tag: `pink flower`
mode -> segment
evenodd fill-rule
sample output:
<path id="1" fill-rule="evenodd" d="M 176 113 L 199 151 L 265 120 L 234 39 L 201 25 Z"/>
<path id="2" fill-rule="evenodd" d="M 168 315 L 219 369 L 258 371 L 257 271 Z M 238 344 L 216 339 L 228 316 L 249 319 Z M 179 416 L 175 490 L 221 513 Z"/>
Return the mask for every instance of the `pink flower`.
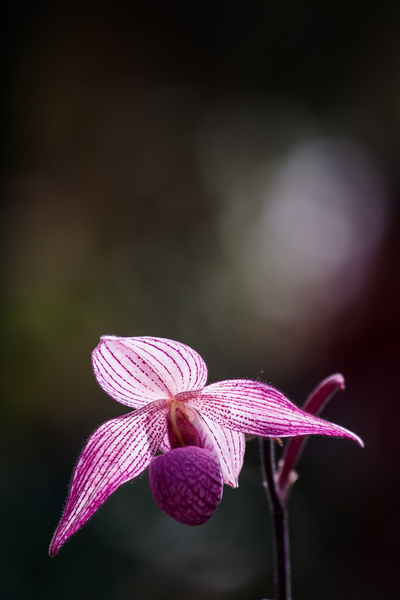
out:
<path id="1" fill-rule="evenodd" d="M 265 383 L 243 379 L 223 381 L 206 386 L 207 368 L 202 358 L 193 350 L 184 344 L 166 339 L 146 337 L 130 338 L 104 336 L 92 355 L 94 373 L 100 385 L 112 398 L 136 410 L 101 425 L 90 438 L 76 466 L 66 509 L 52 541 L 49 555 L 54 556 L 63 544 L 82 526 L 118 487 L 139 475 L 150 465 L 150 483 L 156 503 L 167 513 L 179 522 L 190 525 L 199 525 L 208 520 L 215 511 L 222 497 L 223 482 L 236 487 L 244 456 L 246 434 L 275 438 L 317 434 L 350 438 L 363 445 L 359 437 L 347 430 L 302 411 L 276 389 Z"/>

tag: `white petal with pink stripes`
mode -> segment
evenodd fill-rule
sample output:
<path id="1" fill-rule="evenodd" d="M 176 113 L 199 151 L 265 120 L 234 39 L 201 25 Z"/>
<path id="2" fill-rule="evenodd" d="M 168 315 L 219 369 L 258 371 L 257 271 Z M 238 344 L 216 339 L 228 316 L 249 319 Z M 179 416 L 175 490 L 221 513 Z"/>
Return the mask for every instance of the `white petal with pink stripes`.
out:
<path id="1" fill-rule="evenodd" d="M 104 335 L 92 355 L 94 372 L 100 387 L 116 400 L 137 410 L 102 424 L 89 439 L 75 469 L 66 509 L 49 548 L 52 556 L 93 514 L 118 487 L 142 473 L 150 465 L 152 490 L 156 501 L 163 510 L 181 522 L 193 525 L 205 522 L 215 511 L 222 496 L 222 482 L 237 487 L 245 449 L 244 433 L 268 437 L 282 437 L 318 434 L 351 438 L 363 446 L 359 437 L 348 430 L 302 411 L 276 389 L 264 383 L 248 380 L 229 380 L 206 386 L 207 368 L 200 355 L 184 344 L 166 339 L 149 337 L 127 338 Z M 154 457 L 159 449 L 165 454 Z"/>

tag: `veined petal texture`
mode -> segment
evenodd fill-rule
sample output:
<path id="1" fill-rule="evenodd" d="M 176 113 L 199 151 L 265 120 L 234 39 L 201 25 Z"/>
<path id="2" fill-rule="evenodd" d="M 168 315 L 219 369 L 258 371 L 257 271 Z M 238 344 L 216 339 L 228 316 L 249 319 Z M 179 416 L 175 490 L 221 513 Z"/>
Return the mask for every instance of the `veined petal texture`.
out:
<path id="1" fill-rule="evenodd" d="M 54 536 L 50 548 L 50 555 L 54 556 L 62 546 L 93 514 L 118 487 L 143 472 L 158 449 L 166 430 L 166 414 L 168 409 L 166 401 L 156 401 L 146 407 L 109 421 L 100 426 L 90 438 L 80 457 L 74 473 L 66 509 Z"/>
<path id="2" fill-rule="evenodd" d="M 238 487 L 238 477 L 243 465 L 245 449 L 245 438 L 244 433 L 228 429 L 213 421 L 207 416 L 199 414 L 199 418 L 203 426 L 208 431 L 208 437 L 212 439 L 214 448 L 217 454 L 219 459 L 224 482 L 232 487 Z"/>
<path id="3" fill-rule="evenodd" d="M 231 430 L 213 421 L 209 418 L 197 412 L 197 419 L 194 424 L 197 429 L 204 447 L 210 449 L 210 445 L 216 454 L 220 464 L 224 482 L 232 487 L 238 487 L 238 477 L 243 465 L 245 450 L 245 437 L 243 433 Z M 160 446 L 160 450 L 165 453 L 171 450 L 170 442 L 166 434 Z"/>
<path id="4" fill-rule="evenodd" d="M 226 428 L 250 434 L 268 437 L 293 437 L 301 435 L 316 434 L 351 438 L 363 446 L 362 440 L 352 432 L 340 426 L 330 423 L 303 411 L 297 407 L 275 388 L 264 383 L 250 380 L 229 380 L 212 384 L 199 391 L 180 395 L 179 399 L 185 400 L 202 415 L 221 425 Z"/>
<path id="5" fill-rule="evenodd" d="M 138 408 L 145 405 L 149 402 L 161 398 L 168 399 L 183 391 L 201 389 L 207 382 L 207 368 L 203 360 L 198 353 L 184 344 L 163 338 L 141 337 L 126 337 L 102 336 L 100 343 L 92 353 L 93 369 L 98 382 L 105 392 L 118 401 L 128 406 Z"/>

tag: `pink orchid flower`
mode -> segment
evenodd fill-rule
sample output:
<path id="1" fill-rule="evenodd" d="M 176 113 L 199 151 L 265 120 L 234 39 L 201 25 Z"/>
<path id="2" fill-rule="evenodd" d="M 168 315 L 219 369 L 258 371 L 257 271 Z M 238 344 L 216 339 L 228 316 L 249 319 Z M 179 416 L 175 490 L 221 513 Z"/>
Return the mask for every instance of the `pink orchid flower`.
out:
<path id="1" fill-rule="evenodd" d="M 104 336 L 92 355 L 94 372 L 98 382 L 105 392 L 134 411 L 106 422 L 93 433 L 83 451 L 74 472 L 66 509 L 52 541 L 49 555 L 54 556 L 65 542 L 83 525 L 118 487 L 141 474 L 150 465 L 150 484 L 154 498 L 159 507 L 176 520 L 187 525 L 199 525 L 207 521 L 215 511 L 222 497 L 223 482 L 236 488 L 244 456 L 246 434 L 274 438 L 319 434 L 351 438 L 363 446 L 359 437 L 342 427 L 325 421 L 299 409 L 275 388 L 265 383 L 243 379 L 218 382 L 207 386 L 207 368 L 200 355 L 184 344 L 166 339 L 147 337 L 129 338 Z"/>

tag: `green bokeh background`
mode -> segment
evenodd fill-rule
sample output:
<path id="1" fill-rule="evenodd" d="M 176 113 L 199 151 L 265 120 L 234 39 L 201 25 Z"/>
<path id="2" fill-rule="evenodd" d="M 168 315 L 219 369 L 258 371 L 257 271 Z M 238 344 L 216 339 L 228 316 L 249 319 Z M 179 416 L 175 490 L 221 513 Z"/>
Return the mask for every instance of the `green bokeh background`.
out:
<path id="1" fill-rule="evenodd" d="M 343 440 L 312 439 L 303 457 L 290 505 L 294 599 L 303 600 L 398 598 L 398 478 L 400 246 L 399 242 L 400 54 L 400 9 L 395 2 L 324 1 L 175 2 L 3 1 L 1 5 L 2 71 L 2 226 L 0 488 L 0 599 L 123 600 L 257 600 L 274 597 L 269 513 L 261 484 L 257 441 L 249 442 L 238 490 L 226 488 L 219 510 L 207 525 L 192 529 L 173 522 L 155 506 L 146 475 L 120 489 L 53 560 L 46 555 L 64 503 L 72 470 L 86 439 L 101 422 L 125 412 L 125 408 L 102 393 L 91 372 L 90 354 L 101 334 L 159 336 L 178 340 L 196 349 L 208 364 L 210 381 L 240 377 L 265 378 L 299 404 L 322 378 L 339 371 L 346 376 L 347 392 L 336 397 L 324 416 L 357 432 L 367 443 L 364 451 Z M 390 192 L 381 202 L 385 220 L 355 292 L 347 299 L 348 285 L 340 282 L 327 295 L 335 300 L 327 310 L 315 300 L 318 288 L 284 289 L 280 269 L 259 274 L 250 259 L 242 260 L 263 200 L 260 187 L 303 139 L 349 139 L 367 152 Z M 268 290 L 295 305 L 289 312 L 272 310 L 246 278 L 249 270 Z"/>

